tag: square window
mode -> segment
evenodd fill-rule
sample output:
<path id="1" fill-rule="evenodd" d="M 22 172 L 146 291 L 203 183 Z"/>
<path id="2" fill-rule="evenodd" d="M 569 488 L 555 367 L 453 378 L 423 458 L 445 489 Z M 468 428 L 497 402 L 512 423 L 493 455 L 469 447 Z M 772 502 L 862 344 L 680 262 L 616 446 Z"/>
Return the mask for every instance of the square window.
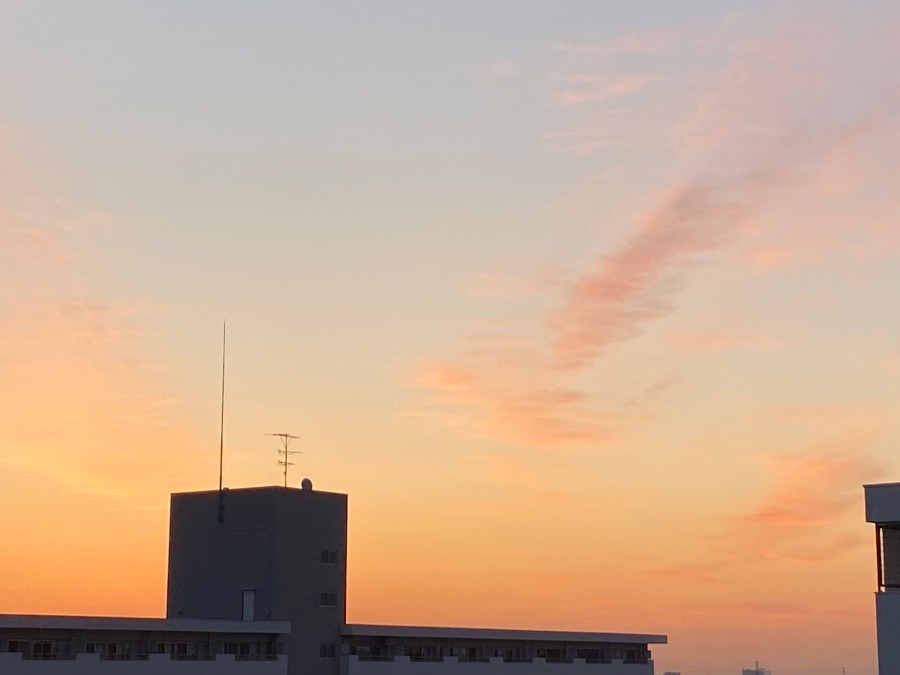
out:
<path id="1" fill-rule="evenodd" d="M 334 565 L 337 564 L 337 551 L 334 549 L 323 549 L 321 552 L 321 563 L 324 564 Z"/>
<path id="2" fill-rule="evenodd" d="M 336 651 L 336 644 L 324 644 L 320 644 L 319 653 L 320 658 L 334 658 Z"/>
<path id="3" fill-rule="evenodd" d="M 324 592 L 320 594 L 320 606 L 327 607 L 336 607 L 336 593 L 330 592 Z"/>

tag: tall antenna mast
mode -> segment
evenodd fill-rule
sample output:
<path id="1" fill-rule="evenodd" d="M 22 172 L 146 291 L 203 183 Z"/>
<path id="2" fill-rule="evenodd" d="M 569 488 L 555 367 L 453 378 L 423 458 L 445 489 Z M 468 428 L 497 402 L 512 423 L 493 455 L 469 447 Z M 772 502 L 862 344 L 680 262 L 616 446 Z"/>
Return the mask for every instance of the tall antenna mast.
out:
<path id="1" fill-rule="evenodd" d="M 223 464 L 224 432 L 224 407 L 225 385 L 225 358 L 226 320 L 223 320 L 222 360 L 221 400 L 220 427 L 220 443 L 219 466 L 218 499 L 218 521 L 224 524 L 224 505 L 223 482 Z"/>
<path id="2" fill-rule="evenodd" d="M 302 454 L 301 451 L 289 451 L 288 447 L 291 441 L 300 438 L 287 433 L 273 433 L 267 435 L 278 437 L 281 441 L 282 447 L 278 449 L 279 459 L 277 463 L 284 467 L 284 487 L 287 488 L 288 484 L 288 467 L 294 465 L 289 459 L 290 455 L 297 454 Z"/>

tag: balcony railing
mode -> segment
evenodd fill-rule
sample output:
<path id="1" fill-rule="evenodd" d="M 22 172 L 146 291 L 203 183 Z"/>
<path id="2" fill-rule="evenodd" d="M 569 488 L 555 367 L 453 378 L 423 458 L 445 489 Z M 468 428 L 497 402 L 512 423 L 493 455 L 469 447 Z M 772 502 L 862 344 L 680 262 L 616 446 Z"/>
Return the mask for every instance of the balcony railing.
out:
<path id="1" fill-rule="evenodd" d="M 377 655 L 365 654 L 354 654 L 349 656 L 361 662 L 392 662 L 398 659 L 407 659 L 411 662 L 441 662 L 445 661 L 465 663 L 484 663 L 495 661 L 506 663 L 527 663 L 544 662 L 548 664 L 566 664 L 583 663 L 595 665 L 611 664 L 617 662 L 627 665 L 644 665 L 650 663 L 650 658 L 633 657 L 616 659 L 607 658 L 535 657 L 528 656 L 520 657 L 493 657 L 485 656 L 471 657 L 463 654 L 450 656 L 382 654 Z"/>
<path id="2" fill-rule="evenodd" d="M 107 654 L 69 651 L 71 652 L 30 653 L 16 652 L 0 652 L 4 654 L 17 654 L 22 660 L 31 661 L 71 661 L 83 657 L 95 657 L 103 661 L 146 661 L 152 658 L 168 658 L 174 661 L 215 661 L 220 655 L 224 658 L 231 656 L 237 661 L 277 661 L 279 657 L 274 654 L 240 655 L 212 654 L 167 654 L 151 653 Z M 381 660 L 393 660 L 392 656 Z"/>

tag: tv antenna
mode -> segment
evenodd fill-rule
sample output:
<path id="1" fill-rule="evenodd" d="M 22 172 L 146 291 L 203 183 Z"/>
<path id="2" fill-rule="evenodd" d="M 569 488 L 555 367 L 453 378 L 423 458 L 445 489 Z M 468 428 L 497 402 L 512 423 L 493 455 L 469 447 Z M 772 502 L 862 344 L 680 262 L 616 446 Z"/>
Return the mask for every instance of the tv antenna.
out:
<path id="1" fill-rule="evenodd" d="M 289 461 L 290 455 L 297 454 L 302 454 L 302 451 L 289 451 L 290 441 L 301 438 L 287 433 L 271 433 L 270 436 L 279 437 L 282 447 L 278 449 L 279 459 L 277 463 L 284 467 L 284 487 L 287 488 L 288 484 L 288 467 L 295 464 Z"/>
<path id="2" fill-rule="evenodd" d="M 221 393 L 220 428 L 219 469 L 218 494 L 218 523 L 225 523 L 224 514 L 223 470 L 224 425 L 225 385 L 225 351 L 226 329 L 226 321 L 223 319 L 222 346 L 222 370 Z"/>

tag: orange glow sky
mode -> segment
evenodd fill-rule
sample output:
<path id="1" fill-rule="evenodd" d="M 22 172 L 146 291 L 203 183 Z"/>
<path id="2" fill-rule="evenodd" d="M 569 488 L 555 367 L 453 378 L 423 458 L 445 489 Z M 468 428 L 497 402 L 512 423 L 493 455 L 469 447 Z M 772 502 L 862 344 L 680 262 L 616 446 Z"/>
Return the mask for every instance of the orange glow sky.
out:
<path id="1" fill-rule="evenodd" d="M 900 200 L 898 196 L 900 15 L 894 3 L 793 2 L 493 3 L 378 3 L 339 8 L 327 4 L 90 2 L 0 5 L 0 501 L 5 524 L 0 556 L 0 613 L 163 615 L 169 492 L 216 487 L 221 319 L 229 321 L 225 482 L 232 487 L 279 483 L 272 431 L 302 435 L 292 482 L 308 474 L 318 488 L 350 493 L 349 621 L 666 633 L 671 644 L 655 648 L 657 672 L 731 673 L 758 661 L 778 673 L 875 673 L 873 532 L 864 522 L 861 484 L 900 477 L 898 418 L 900 362 Z"/>

